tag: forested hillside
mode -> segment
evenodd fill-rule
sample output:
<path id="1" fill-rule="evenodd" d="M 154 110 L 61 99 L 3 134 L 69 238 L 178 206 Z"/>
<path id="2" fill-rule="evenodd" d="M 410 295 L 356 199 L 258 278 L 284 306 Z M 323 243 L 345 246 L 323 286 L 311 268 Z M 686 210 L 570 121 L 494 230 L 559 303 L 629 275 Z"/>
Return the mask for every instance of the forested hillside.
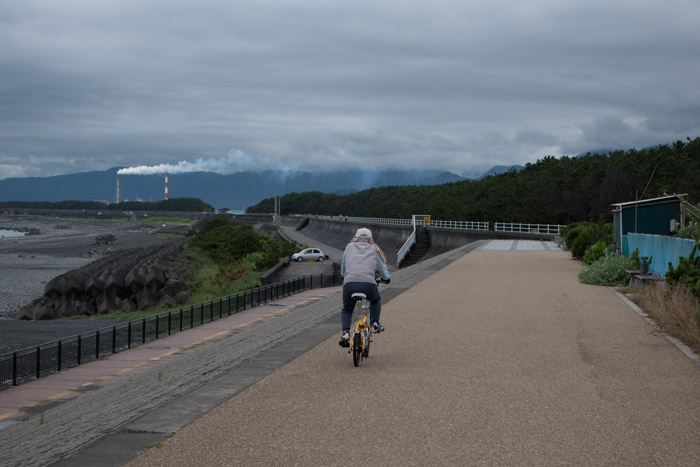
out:
<path id="1" fill-rule="evenodd" d="M 294 193 L 283 196 L 281 201 L 282 213 L 289 213 L 406 218 L 414 214 L 431 214 L 433 219 L 568 224 L 574 222 L 599 219 L 601 215 L 610 220 L 611 203 L 633 201 L 639 197 L 650 198 L 676 193 L 687 193 L 691 202 L 700 200 L 700 137 L 693 140 L 639 150 L 617 151 L 606 155 L 590 154 L 579 157 L 546 157 L 534 163 L 528 163 L 521 172 L 512 171 L 475 181 L 463 181 L 434 186 L 394 186 L 371 189 L 344 196 L 330 195 L 317 192 Z M 269 198 L 249 208 L 248 212 L 273 212 L 274 200 Z"/>

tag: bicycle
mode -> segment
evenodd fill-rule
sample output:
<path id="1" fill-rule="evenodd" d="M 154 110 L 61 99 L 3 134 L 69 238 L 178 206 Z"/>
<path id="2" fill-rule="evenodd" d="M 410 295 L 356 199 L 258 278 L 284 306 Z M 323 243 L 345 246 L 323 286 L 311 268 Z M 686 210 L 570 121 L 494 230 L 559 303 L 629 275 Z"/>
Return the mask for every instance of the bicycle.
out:
<path id="1" fill-rule="evenodd" d="M 367 358 L 369 353 L 372 335 L 372 327 L 369 320 L 370 306 L 366 294 L 360 292 L 351 294 L 351 298 L 355 300 L 356 304 L 355 306 L 358 313 L 358 319 L 356 323 L 354 331 L 351 337 L 350 348 L 348 352 L 352 353 L 354 366 L 357 367 L 362 359 Z"/>

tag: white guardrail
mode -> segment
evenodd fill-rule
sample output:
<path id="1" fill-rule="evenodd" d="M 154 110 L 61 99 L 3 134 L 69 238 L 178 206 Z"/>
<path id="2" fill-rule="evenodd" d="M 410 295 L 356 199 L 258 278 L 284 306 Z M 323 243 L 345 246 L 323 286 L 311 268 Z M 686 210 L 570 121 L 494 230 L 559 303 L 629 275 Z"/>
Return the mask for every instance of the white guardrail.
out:
<path id="1" fill-rule="evenodd" d="M 402 247 L 397 253 L 397 267 L 399 266 L 406 256 L 411 248 L 416 242 L 416 236 L 417 234 L 415 229 L 409 237 Z"/>
<path id="2" fill-rule="evenodd" d="M 506 232 L 529 233 L 561 235 L 561 231 L 566 225 L 538 224 L 514 223 L 507 223 L 495 222 L 493 230 L 497 232 Z M 490 223 L 477 221 L 451 221 L 435 220 L 425 221 L 416 215 L 416 226 L 428 226 L 434 228 L 440 228 L 460 230 L 490 231 Z M 310 216 L 332 220 L 345 220 L 358 223 L 401 226 L 412 227 L 413 223 L 412 219 L 394 218 L 347 217 L 345 216 Z"/>
<path id="3" fill-rule="evenodd" d="M 428 226 L 436 228 L 441 228 L 467 230 L 480 230 L 485 231 L 489 230 L 489 222 L 457 221 L 450 221 L 432 220 L 427 222 L 422 219 L 416 219 L 416 226 Z M 359 223 L 407 226 L 413 226 L 412 219 L 400 219 L 378 218 L 356 217 L 348 217 L 347 220 Z"/>
<path id="4" fill-rule="evenodd" d="M 542 234 L 550 234 L 561 235 L 561 229 L 565 227 L 564 225 L 536 224 L 505 223 L 504 223 L 494 223 L 494 231 L 501 232 L 535 233 Z"/>

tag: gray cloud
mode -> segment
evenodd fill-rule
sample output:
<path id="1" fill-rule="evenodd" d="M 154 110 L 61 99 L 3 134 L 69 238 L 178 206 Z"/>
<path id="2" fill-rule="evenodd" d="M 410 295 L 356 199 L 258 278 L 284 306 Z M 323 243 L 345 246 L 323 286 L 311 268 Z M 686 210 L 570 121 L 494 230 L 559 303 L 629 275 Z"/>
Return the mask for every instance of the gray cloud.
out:
<path id="1" fill-rule="evenodd" d="M 441 1 L 409 6 L 404 2 L 239 1 L 168 2 L 0 1 L 0 158 L 0 177 L 48 175 L 121 166 L 173 164 L 183 161 L 226 159 L 233 150 L 249 155 L 263 165 L 319 169 L 365 165 L 377 168 L 438 168 L 464 174 L 499 164 L 525 164 L 547 155 L 573 154 L 595 149 L 640 147 L 700 136 L 700 36 L 694 23 L 700 15 L 700 3 L 683 1 L 589 1 L 485 2 Z"/>

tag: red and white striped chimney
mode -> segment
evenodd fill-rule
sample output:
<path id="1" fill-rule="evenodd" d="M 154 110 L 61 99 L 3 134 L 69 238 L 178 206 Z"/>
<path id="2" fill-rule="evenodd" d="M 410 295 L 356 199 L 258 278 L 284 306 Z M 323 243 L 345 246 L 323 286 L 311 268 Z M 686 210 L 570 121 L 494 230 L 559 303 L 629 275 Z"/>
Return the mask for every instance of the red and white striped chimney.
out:
<path id="1" fill-rule="evenodd" d="M 167 200 L 168 200 L 168 173 L 166 170 L 165 175 L 165 184 L 164 199 Z"/>

